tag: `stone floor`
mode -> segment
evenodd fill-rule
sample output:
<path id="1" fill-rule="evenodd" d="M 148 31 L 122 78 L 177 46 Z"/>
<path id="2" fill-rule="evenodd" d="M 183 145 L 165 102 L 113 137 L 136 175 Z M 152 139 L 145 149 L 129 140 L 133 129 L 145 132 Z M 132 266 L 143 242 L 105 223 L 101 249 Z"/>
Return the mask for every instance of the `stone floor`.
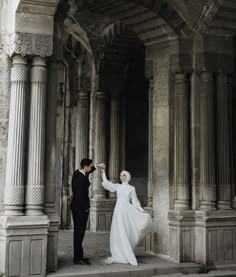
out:
<path id="1" fill-rule="evenodd" d="M 91 259 L 92 265 L 88 266 L 74 265 L 72 262 L 72 254 L 73 248 L 72 244 L 73 232 L 72 230 L 60 231 L 59 248 L 59 253 L 58 272 L 48 274 L 48 277 L 91 277 L 104 277 L 108 276 L 117 277 L 115 276 L 123 277 L 127 276 L 131 277 L 164 276 L 178 277 L 187 275 L 189 277 L 202 276 L 200 277 L 211 276 L 236 276 L 236 271 L 225 271 L 211 272 L 207 274 L 196 274 L 202 272 L 203 268 L 201 265 L 190 263 L 177 264 L 173 262 L 151 255 L 146 254 L 141 248 L 137 249 L 136 253 L 139 266 L 123 265 L 118 264 L 106 265 L 104 263 L 104 259 L 109 256 L 109 233 L 93 233 L 87 232 L 85 237 L 84 246 L 85 255 Z"/>

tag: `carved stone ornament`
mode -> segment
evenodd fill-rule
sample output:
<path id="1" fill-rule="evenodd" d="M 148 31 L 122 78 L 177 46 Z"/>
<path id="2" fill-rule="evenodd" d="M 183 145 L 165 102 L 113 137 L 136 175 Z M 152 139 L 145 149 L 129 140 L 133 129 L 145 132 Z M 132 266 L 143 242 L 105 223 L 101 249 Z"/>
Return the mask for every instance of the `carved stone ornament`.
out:
<path id="1" fill-rule="evenodd" d="M 51 56 L 53 52 L 53 36 L 49 35 L 40 34 L 24 33 L 13 33 L 11 34 L 6 34 L 4 38 L 4 48 L 6 53 L 10 56 L 14 54 L 19 54 L 22 56 L 31 55 L 43 57 Z"/>

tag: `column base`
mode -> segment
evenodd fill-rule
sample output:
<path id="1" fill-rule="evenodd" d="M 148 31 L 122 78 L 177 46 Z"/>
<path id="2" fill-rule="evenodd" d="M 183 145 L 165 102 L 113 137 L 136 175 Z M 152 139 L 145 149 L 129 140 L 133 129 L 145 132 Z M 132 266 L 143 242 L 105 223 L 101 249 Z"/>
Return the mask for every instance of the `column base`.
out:
<path id="1" fill-rule="evenodd" d="M 218 201 L 217 204 L 217 208 L 220 210 L 231 210 L 232 209 L 231 206 L 231 202 L 229 201 Z"/>
<path id="2" fill-rule="evenodd" d="M 91 199 L 90 202 L 90 231 L 95 232 L 109 232 L 110 230 L 112 218 L 113 213 L 116 201 L 116 199 Z"/>
<path id="3" fill-rule="evenodd" d="M 194 215 L 194 210 L 170 210 L 168 215 L 169 223 L 169 244 L 170 250 L 169 254 L 172 259 L 178 263 L 183 262 L 190 262 L 194 260 L 194 220 L 195 222 Z"/>
<path id="4" fill-rule="evenodd" d="M 59 224 L 59 220 L 60 220 L 58 216 L 49 216 L 49 224 L 48 235 L 47 254 L 47 272 L 55 272 L 57 271 L 58 257 L 58 244 Z"/>
<path id="5" fill-rule="evenodd" d="M 24 214 L 23 210 L 23 206 L 5 206 L 4 204 L 4 216 L 23 216 Z"/>
<path id="6" fill-rule="evenodd" d="M 184 200 L 175 200 L 174 203 L 174 208 L 177 210 L 190 210 L 190 201 Z"/>
<path id="7" fill-rule="evenodd" d="M 155 253 L 155 234 L 153 230 L 151 233 L 147 234 L 145 238 L 144 239 L 144 251 L 151 254 Z M 152 218 L 153 218 L 153 208 L 150 206 L 146 207 L 145 206 L 144 210 L 149 213 Z"/>
<path id="8" fill-rule="evenodd" d="M 42 206 L 33 206 L 27 205 L 26 208 L 25 215 L 28 216 L 39 216 L 44 215 L 43 209 L 45 208 Z"/>
<path id="9" fill-rule="evenodd" d="M 47 240 L 49 220 L 47 216 L 38 216 L 37 218 L 28 216 L 0 216 L 0 251 L 1 255 L 0 268 L 0 272 L 4 274 L 4 276 L 13 276 L 26 277 L 31 276 L 46 277 L 46 268 Z"/>
<path id="10" fill-rule="evenodd" d="M 116 199 L 117 197 L 116 193 L 112 192 L 109 192 L 109 199 Z"/>
<path id="11" fill-rule="evenodd" d="M 216 206 L 215 202 L 205 201 L 201 201 L 200 206 L 200 210 L 207 211 L 212 211 L 216 210 Z"/>

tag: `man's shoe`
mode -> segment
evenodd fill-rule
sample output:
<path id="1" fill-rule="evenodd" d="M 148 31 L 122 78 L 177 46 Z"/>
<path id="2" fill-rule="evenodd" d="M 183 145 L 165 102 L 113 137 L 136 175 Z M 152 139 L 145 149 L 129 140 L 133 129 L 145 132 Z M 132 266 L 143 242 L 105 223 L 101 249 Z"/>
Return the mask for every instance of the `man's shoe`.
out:
<path id="1" fill-rule="evenodd" d="M 79 265 L 77 264 L 82 265 L 91 265 L 91 264 L 88 258 L 80 258 L 82 259 L 74 260 L 73 259 L 74 264 L 76 264 Z"/>
<path id="2" fill-rule="evenodd" d="M 81 259 L 79 260 L 73 260 L 73 263 L 77 265 L 86 265 L 86 263 Z"/>
<path id="3" fill-rule="evenodd" d="M 91 263 L 89 259 L 90 258 L 83 258 L 84 263 L 87 265 L 91 265 Z"/>

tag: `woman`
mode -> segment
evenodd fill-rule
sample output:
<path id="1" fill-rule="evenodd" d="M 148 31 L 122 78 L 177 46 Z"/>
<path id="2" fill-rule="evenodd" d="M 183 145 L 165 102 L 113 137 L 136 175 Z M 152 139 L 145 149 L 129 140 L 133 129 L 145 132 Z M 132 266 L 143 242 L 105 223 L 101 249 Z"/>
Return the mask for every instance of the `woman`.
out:
<path id="1" fill-rule="evenodd" d="M 132 265 L 138 265 L 136 258 L 133 251 L 140 241 L 144 238 L 148 231 L 150 231 L 152 222 L 151 218 L 149 214 L 144 212 L 143 208 L 141 206 L 136 194 L 135 188 L 127 183 L 130 181 L 131 177 L 130 173 L 126 171 L 122 171 L 120 174 L 120 179 L 123 184 L 114 184 L 107 180 L 104 167 L 102 170 L 102 176 L 103 180 L 102 184 L 105 189 L 117 193 L 117 200 L 113 215 L 110 237 L 110 241 L 111 257 L 105 260 L 106 264 L 117 263 L 128 263 Z"/>

